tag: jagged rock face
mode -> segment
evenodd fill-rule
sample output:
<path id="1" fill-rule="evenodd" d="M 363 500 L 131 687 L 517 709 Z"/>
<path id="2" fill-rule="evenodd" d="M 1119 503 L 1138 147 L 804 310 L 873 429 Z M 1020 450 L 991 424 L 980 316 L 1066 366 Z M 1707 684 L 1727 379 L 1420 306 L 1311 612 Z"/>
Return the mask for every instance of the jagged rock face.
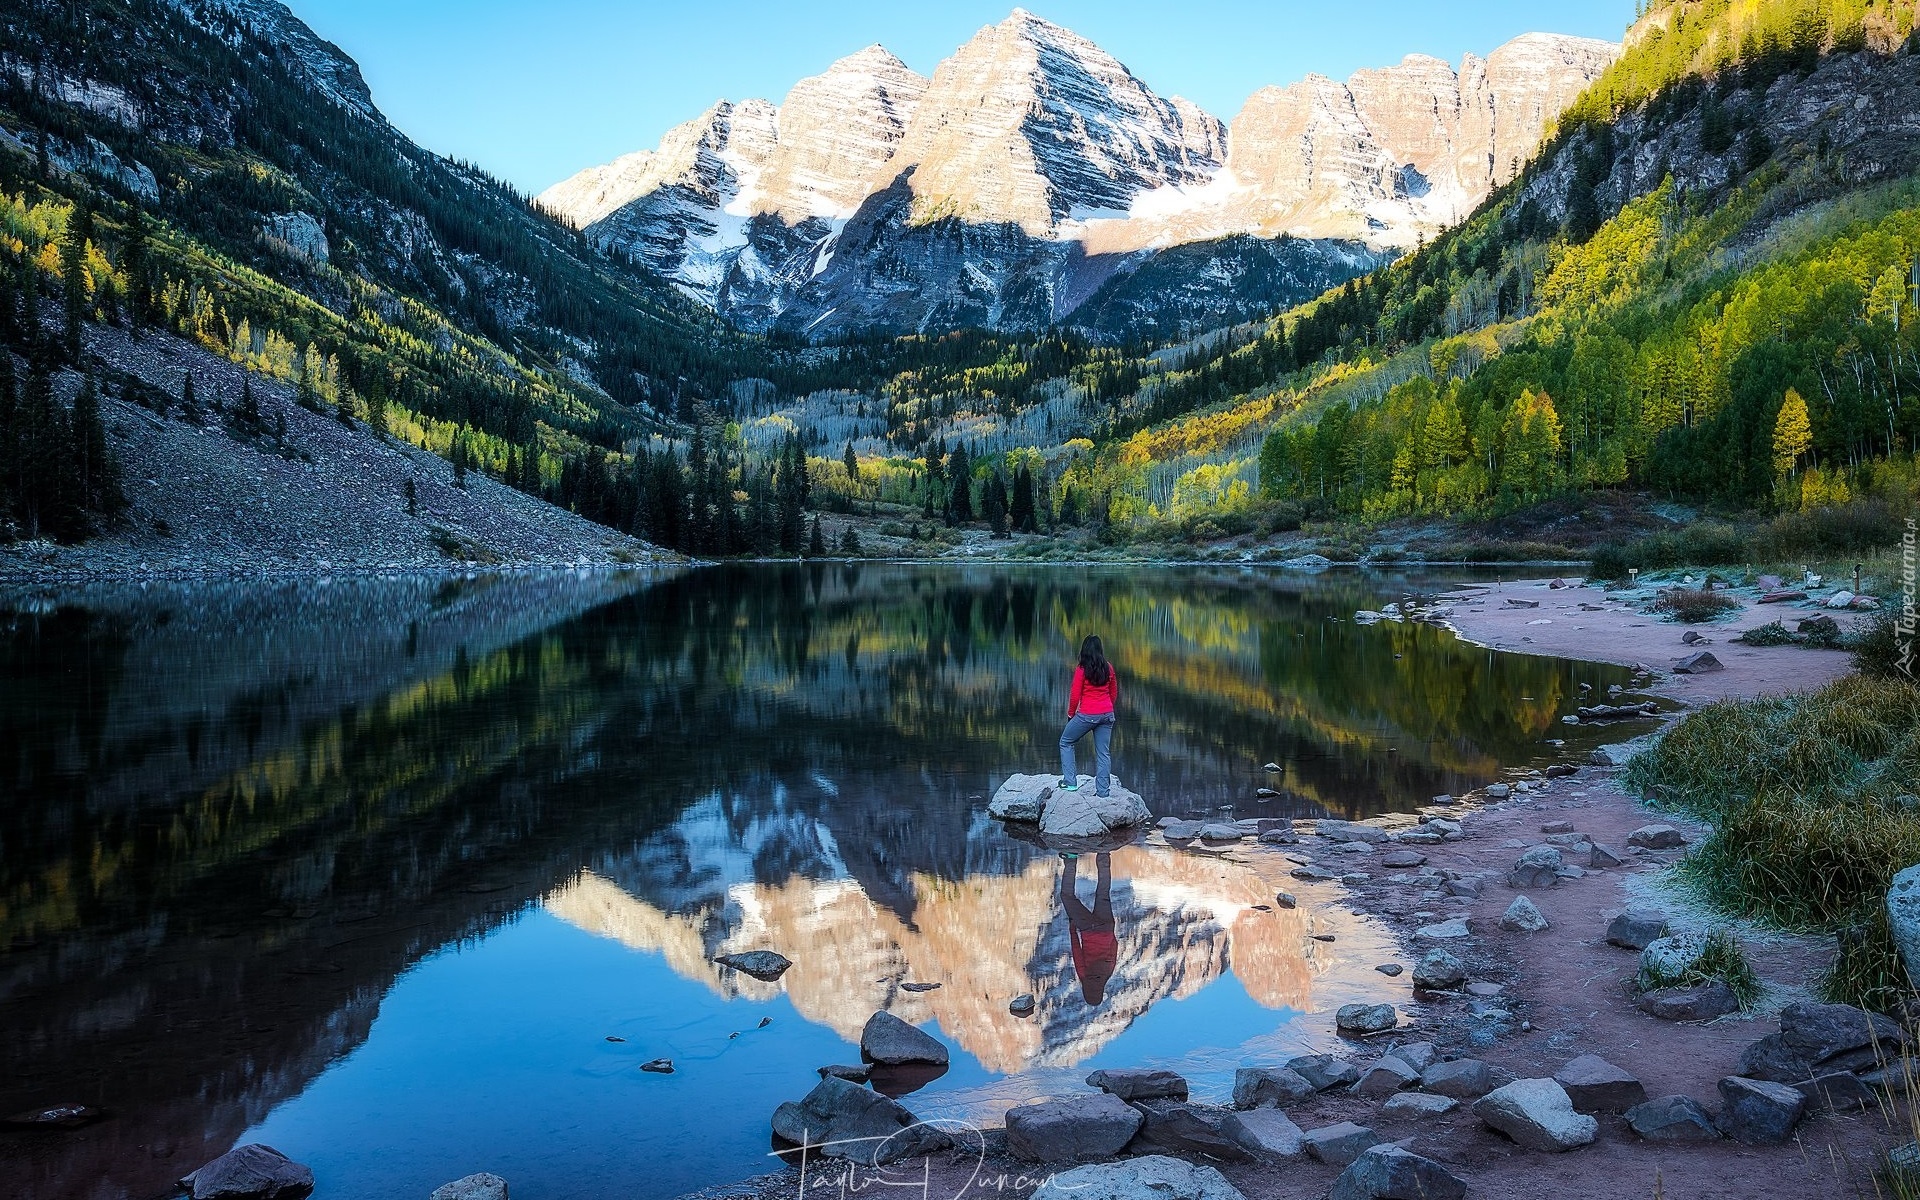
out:
<path id="1" fill-rule="evenodd" d="M 921 221 L 942 217 L 1016 224 L 1029 235 L 1048 236 L 1076 214 L 1126 209 L 1138 194 L 1163 185 L 1202 183 L 1219 164 L 1224 131 L 1219 121 L 1187 102 L 1159 98 L 1109 55 L 1078 35 L 1017 9 L 1004 23 L 983 29 L 936 70 L 930 90 L 900 148 L 899 163 L 913 166 L 914 217 Z"/>
<path id="2" fill-rule="evenodd" d="M 1356 237 L 1397 249 L 1465 217 L 1494 187 L 1509 180 L 1536 149 L 1550 122 L 1619 55 L 1619 47 L 1609 42 L 1529 33 L 1499 48 L 1485 61 L 1469 54 L 1458 72 L 1439 59 L 1414 54 L 1396 66 L 1358 72 L 1344 84 L 1317 75 L 1291 87 L 1262 89 L 1232 121 L 1229 168 L 1251 195 L 1242 219 L 1258 232 L 1287 230 L 1303 236 Z"/>
<path id="3" fill-rule="evenodd" d="M 981 30 L 925 80 L 875 45 L 796 85 L 778 110 L 762 101 L 724 103 L 669 133 L 660 148 L 585 171 L 542 194 L 541 201 L 610 249 L 636 257 L 743 326 L 827 337 L 875 327 L 924 330 L 971 324 L 1027 329 L 1066 323 L 1124 336 L 1143 332 L 1106 307 L 1079 322 L 1073 314 L 1114 280 L 1131 278 L 1169 249 L 1242 237 L 1340 240 L 1320 249 L 1299 241 L 1277 259 L 1302 261 L 1254 276 L 1318 281 L 1327 266 L 1352 268 L 1334 284 L 1466 215 L 1533 152 L 1549 122 L 1620 52 L 1611 42 L 1529 34 L 1459 68 L 1423 55 L 1339 82 L 1321 76 L 1255 93 L 1229 127 L 1185 99 L 1159 97 L 1110 55 L 1078 35 L 1018 9 L 1005 21 Z M 1175 323 L 1270 309 L 1309 297 L 1281 286 L 1249 296 L 1247 271 L 1227 266 L 1197 279 L 1205 297 L 1183 282 Z M 1222 263 L 1246 259 L 1237 247 Z"/>

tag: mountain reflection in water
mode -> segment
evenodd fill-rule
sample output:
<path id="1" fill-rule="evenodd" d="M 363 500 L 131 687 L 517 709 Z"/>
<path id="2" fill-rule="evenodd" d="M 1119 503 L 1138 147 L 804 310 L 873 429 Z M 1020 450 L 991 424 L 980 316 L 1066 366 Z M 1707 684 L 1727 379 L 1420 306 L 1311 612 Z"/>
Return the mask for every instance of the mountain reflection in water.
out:
<path id="1" fill-rule="evenodd" d="M 1203 1088 L 1222 1085 L 1241 1056 L 1318 1038 L 1325 1023 L 1299 1017 L 1390 986 L 1368 970 L 1388 943 L 1363 922 L 1270 907 L 1292 863 L 1254 848 L 1220 856 L 1127 846 L 1111 855 L 1112 974 L 1103 987 L 1094 855 L 1077 863 L 1083 927 L 1077 966 L 1056 855 L 1006 836 L 983 810 L 1000 778 L 1051 762 L 1073 645 L 1100 631 L 1128 681 L 1115 772 L 1160 812 L 1364 816 L 1486 782 L 1502 765 L 1540 760 L 1582 682 L 1602 691 L 1625 671 L 1486 652 L 1427 626 L 1352 624 L 1352 611 L 1400 597 L 1407 579 L 1343 574 L 1307 579 L 1245 572 L 821 566 L 719 568 L 679 574 L 172 586 L 13 597 L 0 634 L 0 846 L 0 1113 L 76 1099 L 114 1114 L 82 1131 L 0 1134 L 0 1175 L 28 1198 L 148 1196 L 238 1140 L 260 1138 L 315 1166 L 324 1195 L 405 1195 L 481 1168 L 507 1175 L 517 1196 L 664 1196 L 765 1168 L 767 1113 L 811 1084 L 814 1066 L 853 1059 L 860 1026 L 878 1008 L 924 1025 L 956 1049 L 954 1068 L 911 1098 L 922 1114 L 978 1117 L 1076 1081 L 1091 1066 L 1181 1060 Z M 714 966 L 713 955 L 765 946 L 796 960 L 777 985 Z M 639 1053 L 681 1057 L 673 1077 L 639 1075 Z M 1310 921 L 1344 920 L 1336 947 L 1306 939 Z M 1022 991 L 1039 1001 L 1025 1022 L 1005 1008 Z"/>

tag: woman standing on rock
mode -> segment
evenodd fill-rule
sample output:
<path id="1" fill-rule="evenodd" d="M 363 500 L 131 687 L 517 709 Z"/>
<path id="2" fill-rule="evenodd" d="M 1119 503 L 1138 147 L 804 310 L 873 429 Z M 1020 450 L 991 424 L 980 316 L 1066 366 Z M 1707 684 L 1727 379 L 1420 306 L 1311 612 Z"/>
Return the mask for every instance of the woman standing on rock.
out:
<path id="1" fill-rule="evenodd" d="M 1105 656 L 1101 638 L 1090 635 L 1083 640 L 1071 687 L 1067 723 L 1059 739 L 1062 774 L 1059 790 L 1071 792 L 1079 789 L 1074 745 L 1090 732 L 1094 735 L 1096 754 L 1095 788 L 1098 796 L 1105 797 L 1110 794 L 1110 747 L 1115 724 L 1118 688 L 1116 672 Z"/>

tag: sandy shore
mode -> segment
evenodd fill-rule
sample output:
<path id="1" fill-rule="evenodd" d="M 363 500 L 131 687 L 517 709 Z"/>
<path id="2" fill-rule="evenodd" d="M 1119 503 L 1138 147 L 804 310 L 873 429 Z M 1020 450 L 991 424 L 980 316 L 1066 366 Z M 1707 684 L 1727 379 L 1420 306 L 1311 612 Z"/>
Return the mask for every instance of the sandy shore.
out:
<path id="1" fill-rule="evenodd" d="M 1810 649 L 1801 646 L 1751 647 L 1731 640 L 1742 632 L 1778 620 L 1792 631 L 1799 619 L 1817 615 L 1814 609 L 1793 604 L 1760 605 L 1754 588 L 1726 592 L 1742 604 L 1741 610 L 1713 622 L 1686 626 L 1649 611 L 1658 589 L 1650 586 L 1610 591 L 1593 584 L 1553 588 L 1551 579 L 1530 579 L 1472 586 L 1444 595 L 1428 615 L 1451 626 L 1466 640 L 1503 650 L 1648 667 L 1656 677 L 1654 691 L 1691 706 L 1722 699 L 1817 689 L 1851 671 L 1850 655 L 1843 651 Z M 1726 669 L 1701 675 L 1674 674 L 1675 663 L 1701 649 L 1711 652 Z M 1691 630 L 1707 640 L 1702 644 L 1687 646 L 1681 637 Z M 1832 613 L 1843 625 L 1859 619 L 1857 613 Z"/>

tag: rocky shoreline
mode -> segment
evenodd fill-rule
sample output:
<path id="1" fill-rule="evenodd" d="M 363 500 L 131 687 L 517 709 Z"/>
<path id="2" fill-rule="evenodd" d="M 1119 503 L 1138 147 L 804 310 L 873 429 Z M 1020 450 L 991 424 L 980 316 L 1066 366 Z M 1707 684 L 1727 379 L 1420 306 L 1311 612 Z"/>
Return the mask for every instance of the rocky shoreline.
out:
<path id="1" fill-rule="evenodd" d="M 1182 1197 L 1192 1200 L 1424 1197 L 1849 1197 L 1873 1193 L 1886 1156 L 1914 1138 L 1904 1099 L 1911 1073 L 1903 1031 L 1881 1017 L 1813 1001 L 1808 988 L 1834 952 L 1831 938 L 1791 936 L 1730 922 L 1700 909 L 1673 884 L 1671 868 L 1704 829 L 1648 811 L 1619 779 L 1639 742 L 1604 747 L 1587 763 L 1513 772 L 1468 797 L 1439 797 L 1421 812 L 1365 821 L 1160 822 L 1147 841 L 1175 853 L 1289 856 L 1305 898 L 1279 893 L 1276 905 L 1316 905 L 1394 928 L 1404 953 L 1377 967 L 1409 988 L 1396 1006 L 1345 1005 L 1336 1015 L 1340 1049 L 1244 1066 L 1230 1096 L 1195 1098 L 1177 1071 L 1097 1071 L 1085 1091 L 1011 1109 L 1003 1129 L 949 1132 L 942 1147 L 872 1138 L 858 1151 L 814 1150 L 804 1166 L 700 1195 L 786 1200 L 829 1186 L 843 1193 L 912 1179 L 928 1195 L 1019 1194 Z M 1627 597 L 1604 608 L 1566 595 L 1594 658 L 1641 665 L 1645 686 L 1679 704 L 1816 686 L 1844 672 L 1844 654 L 1789 646 L 1758 649 L 1710 675 L 1672 675 L 1645 666 L 1681 628 L 1652 620 Z M 1736 937 L 1761 986 L 1744 1012 L 1726 984 L 1686 981 L 1713 929 Z M 1424 614 L 1486 644 L 1531 637 L 1479 590 Z M 907 1106 L 867 1092 L 858 1109 L 882 1128 L 918 1129 Z M 814 1142 L 848 1097 L 813 1094 L 799 1105 L 815 1112 Z M 1541 580 L 1496 585 L 1501 591 L 1566 590 Z M 1728 623 L 1743 629 L 1775 614 L 1743 611 Z"/>

